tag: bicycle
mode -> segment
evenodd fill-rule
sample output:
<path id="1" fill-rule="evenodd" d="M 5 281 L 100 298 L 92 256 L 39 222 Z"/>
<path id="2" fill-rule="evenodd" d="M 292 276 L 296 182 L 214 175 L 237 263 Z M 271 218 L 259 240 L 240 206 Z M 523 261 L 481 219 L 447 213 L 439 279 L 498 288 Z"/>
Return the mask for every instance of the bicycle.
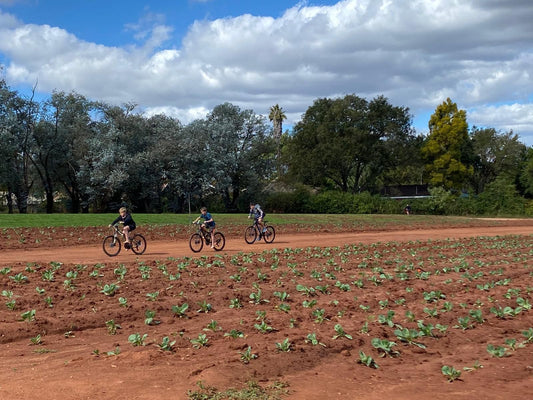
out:
<path id="1" fill-rule="evenodd" d="M 120 253 L 122 246 L 121 239 L 125 240 L 125 235 L 119 227 L 120 223 L 112 226 L 113 234 L 105 237 L 102 244 L 103 250 L 108 256 L 112 257 L 116 256 Z M 134 234 L 130 234 L 130 239 L 129 246 L 125 241 L 124 248 L 127 249 L 131 249 L 135 254 L 140 255 L 144 253 L 146 249 L 146 239 L 139 232 Z"/>
<path id="2" fill-rule="evenodd" d="M 211 232 L 201 226 L 202 222 L 193 223 L 198 225 L 198 231 L 192 234 L 189 241 L 189 246 L 192 251 L 196 253 L 201 251 L 205 241 L 206 246 L 211 244 Z M 220 251 L 224 249 L 225 243 L 225 236 L 221 232 L 217 231 L 214 234 L 214 242 L 213 247 L 215 251 Z"/>
<path id="3" fill-rule="evenodd" d="M 251 244 L 258 240 L 264 239 L 265 243 L 272 243 L 275 238 L 275 230 L 273 226 L 265 224 L 267 223 L 264 220 L 264 225 L 261 233 L 257 220 L 255 220 L 253 224 L 245 229 L 245 239 L 246 243 Z"/>

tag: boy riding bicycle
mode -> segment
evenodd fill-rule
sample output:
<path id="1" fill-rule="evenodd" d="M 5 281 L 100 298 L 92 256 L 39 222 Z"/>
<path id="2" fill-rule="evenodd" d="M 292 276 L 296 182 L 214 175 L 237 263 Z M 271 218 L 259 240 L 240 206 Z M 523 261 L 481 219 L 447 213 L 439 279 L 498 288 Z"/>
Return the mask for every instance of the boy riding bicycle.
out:
<path id="1" fill-rule="evenodd" d="M 119 222 L 123 223 L 123 233 L 125 238 L 125 242 L 124 247 L 129 250 L 130 244 L 129 233 L 136 229 L 136 225 L 130 213 L 128 213 L 126 207 L 121 207 L 119 210 L 119 216 L 108 226 L 111 227 Z"/>
<path id="2" fill-rule="evenodd" d="M 211 236 L 211 248 L 214 248 L 214 244 L 215 222 L 210 213 L 208 212 L 206 207 L 203 207 L 199 210 L 201 211 L 201 215 L 193 221 L 193 224 L 198 222 L 200 219 L 204 219 L 204 221 L 201 226 L 201 229 L 210 232 Z"/>
<path id="3" fill-rule="evenodd" d="M 265 229 L 264 228 L 264 218 L 266 214 L 265 213 L 261 208 L 259 204 L 254 204 L 252 201 L 250 204 L 250 212 L 248 218 L 250 219 L 253 214 L 254 218 L 254 222 L 256 222 L 259 229 L 259 238 L 260 240 Z"/>

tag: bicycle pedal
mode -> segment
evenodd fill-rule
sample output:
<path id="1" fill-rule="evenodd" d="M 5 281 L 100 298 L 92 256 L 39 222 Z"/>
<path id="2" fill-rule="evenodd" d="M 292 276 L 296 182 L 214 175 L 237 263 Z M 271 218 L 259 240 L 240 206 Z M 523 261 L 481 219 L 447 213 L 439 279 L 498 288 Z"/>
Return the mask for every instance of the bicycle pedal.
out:
<path id="1" fill-rule="evenodd" d="M 128 250 L 131 249 L 131 244 L 126 242 L 125 244 L 124 242 L 124 248 Z"/>

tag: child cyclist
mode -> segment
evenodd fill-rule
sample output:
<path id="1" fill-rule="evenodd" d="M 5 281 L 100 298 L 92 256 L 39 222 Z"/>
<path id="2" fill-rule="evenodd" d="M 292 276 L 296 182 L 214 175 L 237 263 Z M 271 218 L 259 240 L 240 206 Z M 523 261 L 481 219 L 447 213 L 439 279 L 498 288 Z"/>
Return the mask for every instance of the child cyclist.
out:
<path id="1" fill-rule="evenodd" d="M 216 225 L 214 220 L 210 213 L 208 212 L 206 207 L 203 207 L 199 210 L 201 211 L 201 215 L 193 221 L 193 224 L 198 222 L 200 219 L 204 219 L 204 221 L 201 226 L 201 228 L 210 232 L 211 234 L 211 248 L 214 248 L 214 241 L 215 225 Z"/>
<path id="2" fill-rule="evenodd" d="M 256 221 L 259 228 L 259 238 L 260 240 L 264 231 L 264 221 L 265 213 L 261 208 L 259 204 L 256 204 L 252 202 L 250 204 L 250 212 L 248 218 L 250 219 L 253 214 L 254 218 L 254 221 Z"/>
<path id="3" fill-rule="evenodd" d="M 110 227 L 120 222 L 124 223 L 123 224 L 123 233 L 125 237 L 125 242 L 124 247 L 129 250 L 130 244 L 129 233 L 136 229 L 136 225 L 130 213 L 128 213 L 126 207 L 121 207 L 119 210 L 119 216 L 108 226 Z"/>

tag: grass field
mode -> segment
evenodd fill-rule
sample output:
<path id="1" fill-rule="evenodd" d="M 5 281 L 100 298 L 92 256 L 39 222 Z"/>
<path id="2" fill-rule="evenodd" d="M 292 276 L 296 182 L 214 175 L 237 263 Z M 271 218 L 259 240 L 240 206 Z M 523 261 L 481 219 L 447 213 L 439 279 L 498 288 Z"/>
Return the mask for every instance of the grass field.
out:
<path id="1" fill-rule="evenodd" d="M 409 216 L 403 215 L 335 214 L 267 214 L 266 218 L 269 223 L 277 225 L 295 224 L 323 226 L 327 225 L 348 226 L 382 226 L 403 224 L 408 225 L 424 223 L 431 224 L 447 224 L 451 225 L 464 224 L 469 221 L 475 221 L 476 219 L 464 217 L 422 216 L 413 215 Z M 35 227 L 56 227 L 63 226 L 67 227 L 86 226 L 105 226 L 114 220 L 119 214 L 0 214 L 0 228 Z M 147 225 L 187 225 L 200 214 L 140 214 L 132 214 L 138 226 Z M 250 221 L 247 218 L 247 214 L 212 214 L 216 222 L 219 226 L 230 225 L 249 225 Z"/>

